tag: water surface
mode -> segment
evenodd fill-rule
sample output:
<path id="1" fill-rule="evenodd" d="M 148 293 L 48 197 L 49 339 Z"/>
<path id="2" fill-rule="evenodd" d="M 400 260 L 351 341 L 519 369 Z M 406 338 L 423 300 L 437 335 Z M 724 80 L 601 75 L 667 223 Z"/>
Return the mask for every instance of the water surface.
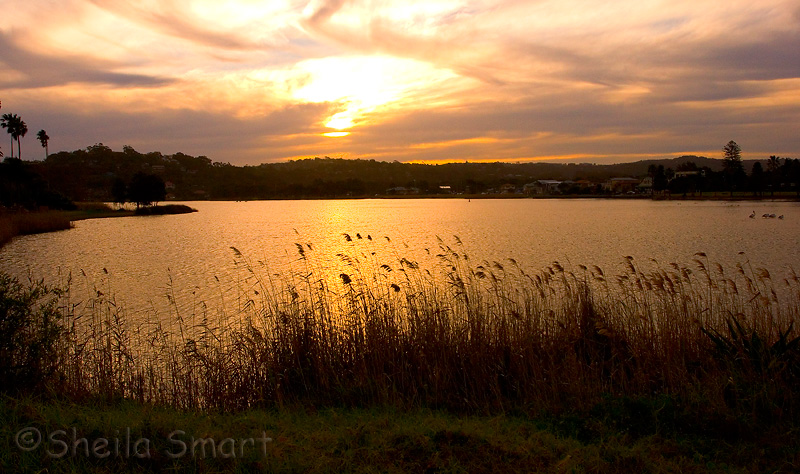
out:
<path id="1" fill-rule="evenodd" d="M 225 305 L 240 298 L 246 272 L 232 246 L 253 265 L 267 265 L 272 274 L 301 266 L 296 244 L 301 244 L 319 266 L 337 266 L 337 253 L 368 253 L 375 250 L 377 259 L 400 257 L 426 261 L 429 248 L 435 256 L 439 245 L 437 238 L 469 255 L 472 263 L 512 258 L 529 271 L 540 270 L 555 261 L 576 269 L 579 264 L 597 265 L 612 273 L 620 270 L 624 257 L 631 256 L 643 267 L 674 262 L 690 265 L 697 252 L 705 252 L 710 260 L 731 268 L 746 261 L 780 275 L 800 266 L 800 204 L 791 202 L 722 202 L 583 199 L 579 200 L 532 200 L 401 199 L 228 202 L 190 202 L 198 214 L 83 220 L 72 230 L 17 238 L 0 251 L 0 268 L 19 277 L 59 282 L 71 274 L 73 291 L 78 298 L 99 291 L 112 293 L 128 310 L 169 314 L 167 294 L 175 298 L 179 309 L 193 307 L 202 301 L 209 305 Z M 762 219 L 764 212 L 786 216 L 782 219 Z"/>

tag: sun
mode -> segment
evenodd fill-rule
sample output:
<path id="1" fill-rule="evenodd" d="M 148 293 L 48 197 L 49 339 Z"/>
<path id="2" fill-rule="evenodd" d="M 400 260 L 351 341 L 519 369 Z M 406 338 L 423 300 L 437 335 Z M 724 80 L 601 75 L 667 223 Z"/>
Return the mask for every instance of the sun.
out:
<path id="1" fill-rule="evenodd" d="M 341 130 L 351 128 L 354 126 L 354 121 L 352 116 L 347 112 L 339 112 L 341 113 L 334 114 L 325 124 L 326 127 L 338 130 Z"/>
<path id="2" fill-rule="evenodd" d="M 439 69 L 421 61 L 387 56 L 358 56 L 356 57 L 332 57 L 309 60 L 298 63 L 296 67 L 296 83 L 300 85 L 291 91 L 294 99 L 310 102 L 335 104 L 334 112 L 323 121 L 324 127 L 341 132 L 374 120 L 377 113 L 389 106 L 406 101 L 418 91 L 433 84 L 455 76 L 448 70 Z M 343 136 L 329 134 L 334 132 L 326 132 L 325 136 Z"/>

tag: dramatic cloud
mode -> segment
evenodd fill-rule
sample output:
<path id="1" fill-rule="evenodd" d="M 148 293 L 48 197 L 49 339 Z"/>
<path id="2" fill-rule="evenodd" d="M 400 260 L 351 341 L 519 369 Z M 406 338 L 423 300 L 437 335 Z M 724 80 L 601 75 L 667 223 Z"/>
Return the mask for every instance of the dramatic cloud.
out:
<path id="1" fill-rule="evenodd" d="M 1 0 L 0 35 L 0 96 L 4 112 L 19 113 L 33 129 L 45 128 L 51 137 L 51 149 L 75 149 L 102 142 L 118 150 L 124 143 L 142 151 L 184 152 L 241 165 L 323 155 L 408 161 L 473 160 L 532 160 L 617 161 L 695 153 L 719 156 L 721 145 L 734 138 L 750 159 L 775 154 L 800 157 L 800 10 L 794 0 L 728 1 L 724 5 L 707 0 L 613 0 L 599 4 L 582 0 L 440 0 L 412 1 L 338 0 L 241 0 L 226 2 L 187 0 L 31 0 L 13 5 Z"/>

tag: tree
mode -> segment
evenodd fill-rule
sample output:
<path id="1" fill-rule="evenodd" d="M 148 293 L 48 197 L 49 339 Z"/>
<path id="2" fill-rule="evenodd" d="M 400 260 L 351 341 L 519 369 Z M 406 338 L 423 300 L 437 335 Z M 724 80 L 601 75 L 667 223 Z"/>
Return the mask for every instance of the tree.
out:
<path id="1" fill-rule="evenodd" d="M 128 194 L 131 202 L 135 202 L 137 207 L 148 206 L 156 202 L 166 199 L 166 189 L 164 181 L 158 176 L 150 174 L 146 174 L 139 172 L 133 177 L 128 190 Z"/>
<path id="2" fill-rule="evenodd" d="M 46 159 L 49 155 L 48 142 L 50 137 L 47 135 L 46 131 L 42 129 L 37 134 L 37 138 L 40 142 L 43 148 L 45 148 L 46 153 L 45 158 Z"/>
<path id="3" fill-rule="evenodd" d="M 28 129 L 26 124 L 20 117 L 15 114 L 3 114 L 2 123 L 3 128 L 7 128 L 12 140 L 12 156 L 13 154 L 13 140 L 16 140 L 18 145 L 18 154 L 17 158 L 21 159 L 21 145 L 20 138 L 26 136 Z"/>
<path id="4" fill-rule="evenodd" d="M 726 177 L 731 193 L 732 194 L 734 189 L 743 181 L 743 177 L 746 177 L 741 156 L 741 148 L 735 141 L 731 140 L 723 147 L 724 156 L 723 159 L 723 171 Z"/>
<path id="5" fill-rule="evenodd" d="M 775 155 L 771 155 L 767 163 L 767 169 L 771 196 L 774 196 L 774 192 L 779 183 L 779 171 L 781 167 L 781 158 Z"/>
<path id="6" fill-rule="evenodd" d="M 764 175 L 763 168 L 760 162 L 756 161 L 753 165 L 750 178 L 750 187 L 754 194 L 761 196 L 763 192 Z"/>
<path id="7" fill-rule="evenodd" d="M 8 131 L 7 132 L 11 137 L 11 157 L 14 158 L 13 148 L 14 134 L 14 130 L 16 119 L 16 114 L 11 114 L 7 113 L 2 115 L 2 118 L 0 118 L 0 126 Z"/>
<path id="8" fill-rule="evenodd" d="M 115 203 L 119 204 L 120 206 L 124 205 L 127 200 L 127 195 L 128 191 L 125 183 L 122 179 L 118 177 L 113 183 L 111 192 Z"/>
<path id="9" fill-rule="evenodd" d="M 648 168 L 648 174 L 652 177 L 653 183 L 653 191 L 660 192 L 667 188 L 668 181 L 665 173 L 665 169 L 663 165 L 650 165 Z"/>

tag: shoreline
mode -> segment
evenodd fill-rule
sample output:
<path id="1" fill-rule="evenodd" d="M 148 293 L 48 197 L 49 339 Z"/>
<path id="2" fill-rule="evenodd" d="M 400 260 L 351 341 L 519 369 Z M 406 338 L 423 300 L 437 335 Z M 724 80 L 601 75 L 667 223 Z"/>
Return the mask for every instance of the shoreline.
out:
<path id="1" fill-rule="evenodd" d="M 99 218 L 138 217 L 157 215 L 167 215 L 197 212 L 197 210 L 184 205 L 168 204 L 131 210 L 127 209 L 114 210 L 104 204 L 92 203 L 78 203 L 78 209 L 72 210 L 54 210 L 6 213 L 0 213 L 0 249 L 16 237 L 24 235 L 31 235 L 71 229 L 76 221 Z"/>
<path id="2" fill-rule="evenodd" d="M 676 201 L 743 201 L 752 202 L 756 201 L 777 202 L 800 202 L 800 196 L 784 196 L 766 197 L 741 195 L 729 196 L 715 195 L 685 196 L 681 195 L 665 196 L 635 195 L 602 195 L 598 194 L 576 195 L 535 195 L 509 194 L 428 194 L 424 195 L 386 195 L 362 196 L 312 197 L 284 197 L 241 199 L 224 199 L 178 200 L 174 202 L 239 202 L 262 201 L 306 201 L 329 200 L 394 200 L 434 199 L 469 200 L 473 199 L 490 200 L 522 199 L 541 200 L 579 200 L 586 199 L 631 200 Z"/>

